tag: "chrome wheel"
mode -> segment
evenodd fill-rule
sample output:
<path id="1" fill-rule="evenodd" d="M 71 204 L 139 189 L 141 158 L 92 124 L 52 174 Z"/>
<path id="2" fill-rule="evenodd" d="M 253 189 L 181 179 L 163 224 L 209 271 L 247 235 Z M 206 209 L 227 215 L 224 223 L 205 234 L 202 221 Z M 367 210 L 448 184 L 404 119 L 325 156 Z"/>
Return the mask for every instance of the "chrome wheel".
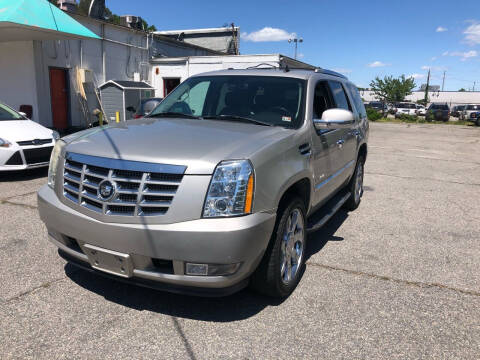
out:
<path id="1" fill-rule="evenodd" d="M 281 250 L 281 267 L 280 271 L 282 282 L 287 285 L 294 280 L 298 272 L 303 259 L 304 251 L 304 219 L 301 211 L 297 207 L 291 211 L 287 221 L 282 239 Z"/>
<path id="2" fill-rule="evenodd" d="M 359 162 L 359 163 L 357 167 L 355 183 L 354 194 L 355 203 L 359 203 L 360 199 L 363 194 L 363 183 L 364 171 L 364 167 L 362 162 Z"/>

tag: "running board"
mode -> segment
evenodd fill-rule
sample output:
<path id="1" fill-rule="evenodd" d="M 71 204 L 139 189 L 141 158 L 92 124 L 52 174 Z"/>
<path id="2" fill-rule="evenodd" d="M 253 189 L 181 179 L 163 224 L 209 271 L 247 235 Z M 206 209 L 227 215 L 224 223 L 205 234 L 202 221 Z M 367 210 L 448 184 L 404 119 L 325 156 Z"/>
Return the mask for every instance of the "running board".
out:
<path id="1" fill-rule="evenodd" d="M 314 232 L 320 229 L 326 222 L 332 218 L 335 214 L 351 196 L 350 192 L 343 192 L 338 194 L 326 203 L 322 208 L 312 215 L 311 219 L 308 223 L 307 232 Z"/>

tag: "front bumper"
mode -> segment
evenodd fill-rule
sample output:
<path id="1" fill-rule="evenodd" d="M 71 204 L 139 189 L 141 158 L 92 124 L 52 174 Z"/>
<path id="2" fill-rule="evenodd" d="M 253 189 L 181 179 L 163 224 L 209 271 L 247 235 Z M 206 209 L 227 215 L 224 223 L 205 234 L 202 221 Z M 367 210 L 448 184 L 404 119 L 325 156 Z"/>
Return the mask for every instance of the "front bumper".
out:
<path id="1" fill-rule="evenodd" d="M 166 285 L 162 287 L 168 291 L 192 293 L 191 289 L 197 289 L 199 294 L 204 295 L 216 289 L 223 295 L 231 290 L 238 290 L 243 286 L 260 261 L 268 244 L 275 222 L 275 214 L 267 213 L 258 213 L 246 216 L 224 219 L 201 219 L 169 224 L 148 225 L 144 224 L 104 223 L 76 211 L 62 203 L 52 189 L 45 185 L 38 193 L 38 203 L 40 216 L 46 225 L 50 239 L 59 249 L 65 258 L 76 265 L 92 270 L 90 262 L 84 250 L 84 245 L 91 245 L 129 255 L 133 263 L 132 276 L 127 279 L 117 278 L 150 287 L 156 283 Z M 234 275 L 222 276 L 199 276 L 185 275 L 185 262 L 212 264 L 229 264 L 242 263 Z M 172 262 L 172 271 L 165 271 L 154 266 L 154 259 Z"/>
<path id="2" fill-rule="evenodd" d="M 55 142 L 52 138 L 52 142 L 45 145 L 35 146 L 21 146 L 14 144 L 8 148 L 0 148 L 0 171 L 13 171 L 31 169 L 49 166 L 49 158 Z M 42 153 L 40 157 L 31 156 L 36 153 Z"/>

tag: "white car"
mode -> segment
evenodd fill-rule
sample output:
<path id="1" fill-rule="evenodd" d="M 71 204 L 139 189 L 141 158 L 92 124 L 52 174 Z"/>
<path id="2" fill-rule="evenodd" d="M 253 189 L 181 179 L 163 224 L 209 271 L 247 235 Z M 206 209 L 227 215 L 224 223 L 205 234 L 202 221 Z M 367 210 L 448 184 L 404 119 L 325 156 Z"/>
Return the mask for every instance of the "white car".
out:
<path id="1" fill-rule="evenodd" d="M 405 114 L 414 116 L 418 114 L 416 113 L 417 109 L 416 104 L 412 103 L 408 103 L 404 102 L 406 103 L 397 103 L 395 106 L 396 110 L 395 115 L 396 118 L 400 116 Z"/>
<path id="2" fill-rule="evenodd" d="M 461 114 L 461 119 L 464 120 L 469 120 L 474 119 L 474 121 L 477 117 L 476 114 L 480 112 L 480 105 L 478 104 L 470 104 L 466 105 L 462 113 Z M 472 113 L 474 114 L 472 117 Z"/>
<path id="3" fill-rule="evenodd" d="M 425 106 L 421 105 L 416 105 L 416 111 L 417 115 L 422 116 L 426 116 L 426 110 Z"/>
<path id="4" fill-rule="evenodd" d="M 54 145 L 59 136 L 57 132 L 42 126 L 35 122 L 30 120 L 23 114 L 16 111 L 4 104 L 0 103 L 0 171 L 13 170 L 19 170 L 49 166 L 50 155 Z"/>

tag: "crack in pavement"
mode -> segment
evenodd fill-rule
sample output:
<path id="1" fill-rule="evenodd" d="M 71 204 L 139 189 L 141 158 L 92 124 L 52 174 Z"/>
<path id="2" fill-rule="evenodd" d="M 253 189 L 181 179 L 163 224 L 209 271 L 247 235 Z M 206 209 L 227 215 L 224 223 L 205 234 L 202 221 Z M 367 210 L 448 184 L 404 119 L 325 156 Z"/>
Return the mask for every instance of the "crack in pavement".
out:
<path id="1" fill-rule="evenodd" d="M 6 200 L 0 200 L 0 204 L 3 204 L 16 206 L 25 207 L 31 209 L 38 209 L 38 207 L 34 205 L 31 205 L 22 203 L 18 203 Z"/>
<path id="2" fill-rule="evenodd" d="M 448 183 L 464 185 L 476 186 L 480 186 L 480 183 L 469 183 L 453 181 L 439 179 L 423 177 L 418 177 L 404 176 L 388 174 L 383 173 L 369 172 L 364 172 L 366 173 L 364 174 L 385 176 L 398 178 L 416 180 L 428 180 L 441 182 Z"/>
<path id="3" fill-rule="evenodd" d="M 10 196 L 6 198 L 0 198 L 0 201 L 6 201 L 12 199 L 16 197 L 20 197 L 29 195 L 36 194 L 38 190 L 34 190 L 36 191 L 32 191 L 27 193 L 21 194 Z"/>
<path id="4" fill-rule="evenodd" d="M 195 360 L 196 358 L 195 354 L 190 343 L 183 330 L 179 322 L 177 317 L 173 316 L 171 316 L 172 321 L 174 325 L 175 329 L 179 335 L 181 339 L 188 354 L 190 359 Z"/>
<path id="5" fill-rule="evenodd" d="M 7 298 L 4 302 L 5 304 L 8 303 L 21 299 L 21 298 L 30 294 L 36 291 L 36 290 L 48 288 L 52 285 L 63 280 L 66 280 L 67 278 L 65 275 L 64 277 L 51 280 L 43 283 L 38 286 L 34 287 L 30 289 L 20 293 L 10 298 Z"/>
<path id="6" fill-rule="evenodd" d="M 350 274 L 360 276 L 381 280 L 386 281 L 391 281 L 395 283 L 409 286 L 413 286 L 419 288 L 436 288 L 445 290 L 449 290 L 460 293 L 465 295 L 478 296 L 480 297 L 480 292 L 469 290 L 461 289 L 438 283 L 427 283 L 418 281 L 414 281 L 399 279 L 388 276 L 354 270 L 346 269 L 334 266 L 311 262 L 307 262 L 306 265 L 323 268 L 328 270 L 339 271 Z"/>

